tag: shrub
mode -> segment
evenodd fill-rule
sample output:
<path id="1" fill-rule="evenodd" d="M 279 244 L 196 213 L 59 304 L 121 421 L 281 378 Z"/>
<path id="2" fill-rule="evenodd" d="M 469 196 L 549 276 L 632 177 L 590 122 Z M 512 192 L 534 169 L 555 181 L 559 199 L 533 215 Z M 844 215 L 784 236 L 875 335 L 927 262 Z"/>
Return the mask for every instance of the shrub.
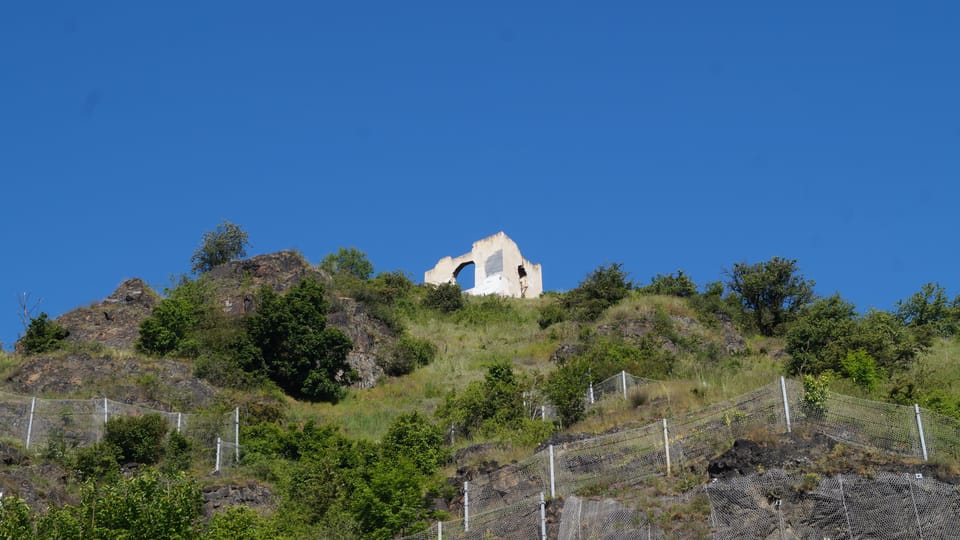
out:
<path id="1" fill-rule="evenodd" d="M 803 380 L 803 387 L 804 391 L 801 400 L 801 409 L 807 417 L 817 420 L 822 419 L 825 415 L 827 411 L 829 376 L 824 373 L 815 377 L 811 375 L 804 375 Z"/>
<path id="2" fill-rule="evenodd" d="M 408 374 L 418 368 L 429 364 L 436 358 L 437 348 L 431 341 L 404 334 L 392 348 L 381 366 L 388 375 L 397 376 Z"/>
<path id="3" fill-rule="evenodd" d="M 449 453 L 444 444 L 444 431 L 418 412 L 398 415 L 382 439 L 382 449 L 384 456 L 388 459 L 394 460 L 404 457 L 408 457 L 422 474 L 430 474 L 436 470 L 449 459 Z"/>
<path id="4" fill-rule="evenodd" d="M 134 462 L 144 464 L 156 464 L 163 455 L 164 445 L 164 439 L 168 431 L 168 426 L 165 420 L 158 414 L 148 414 L 140 417 L 128 416 L 116 416 L 109 419 L 106 424 L 105 442 L 114 446 L 119 450 L 119 458 L 126 462 Z"/>
<path id="5" fill-rule="evenodd" d="M 537 322 L 541 329 L 545 329 L 552 325 L 566 320 L 567 314 L 566 312 L 559 302 L 551 301 L 540 308 Z"/>
<path id="6" fill-rule="evenodd" d="M 453 282 L 438 285 L 426 284 L 427 291 L 422 303 L 425 307 L 446 313 L 451 313 L 460 309 L 464 306 L 463 293 L 458 283 Z"/>
<path id="7" fill-rule="evenodd" d="M 26 353 L 31 354 L 47 352 L 61 348 L 69 334 L 69 331 L 60 326 L 56 321 L 50 320 L 45 312 L 41 312 L 39 316 L 31 319 L 28 327 L 24 336 L 19 343 L 21 349 Z"/>
<path id="8" fill-rule="evenodd" d="M 876 365 L 874 358 L 867 353 L 864 349 L 856 349 L 858 350 L 848 352 L 841 362 L 845 375 L 861 388 L 870 391 L 876 388 L 880 378 L 880 374 Z"/>
<path id="9" fill-rule="evenodd" d="M 680 297 L 691 297 L 697 294 L 696 284 L 682 270 L 678 270 L 676 276 L 672 273 L 667 275 L 658 274 L 652 278 L 650 285 L 638 289 L 641 294 L 677 296 Z"/>
<path id="10" fill-rule="evenodd" d="M 320 267 L 332 275 L 343 274 L 348 275 L 360 280 L 368 280 L 373 273 L 374 268 L 364 252 L 352 247 L 346 248 L 340 247 L 336 253 L 329 254 L 320 262 Z"/>
<path id="11" fill-rule="evenodd" d="M 119 476 L 119 460 L 122 452 L 114 445 L 103 441 L 90 446 L 76 449 L 73 459 L 73 468 L 78 477 L 83 480 L 110 478 L 115 478 Z"/>
<path id="12" fill-rule="evenodd" d="M 614 263 L 608 266 L 602 265 L 589 274 L 576 288 L 564 294 L 561 301 L 565 309 L 575 320 L 586 321 L 592 321 L 599 317 L 602 312 L 627 296 L 632 287 L 632 282 L 627 279 L 627 274 L 622 269 L 622 264 Z"/>

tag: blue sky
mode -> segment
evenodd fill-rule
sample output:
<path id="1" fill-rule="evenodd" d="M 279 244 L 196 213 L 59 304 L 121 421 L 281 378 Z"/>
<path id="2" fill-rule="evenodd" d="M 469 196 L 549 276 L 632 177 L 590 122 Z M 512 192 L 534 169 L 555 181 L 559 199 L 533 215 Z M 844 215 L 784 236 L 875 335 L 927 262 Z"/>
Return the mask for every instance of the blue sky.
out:
<path id="1" fill-rule="evenodd" d="M 0 336 L 8 349 L 20 332 L 16 295 L 28 290 L 52 316 L 104 298 L 125 278 L 141 277 L 159 290 L 186 270 L 203 233 L 227 218 L 249 231 L 252 255 L 295 247 L 314 263 L 342 245 L 363 249 L 379 270 L 406 269 L 416 280 L 442 256 L 467 252 L 472 241 L 502 230 L 516 240 L 527 258 L 543 264 L 546 289 L 567 290 L 600 264 L 620 261 L 637 281 L 682 268 L 700 284 L 719 279 L 735 262 L 794 257 L 823 296 L 838 292 L 861 308 L 888 309 L 930 280 L 960 294 L 956 243 L 960 158 L 960 6 L 954 2 L 483 2 L 275 2 L 227 2 L 15 2 L 0 6 Z"/>

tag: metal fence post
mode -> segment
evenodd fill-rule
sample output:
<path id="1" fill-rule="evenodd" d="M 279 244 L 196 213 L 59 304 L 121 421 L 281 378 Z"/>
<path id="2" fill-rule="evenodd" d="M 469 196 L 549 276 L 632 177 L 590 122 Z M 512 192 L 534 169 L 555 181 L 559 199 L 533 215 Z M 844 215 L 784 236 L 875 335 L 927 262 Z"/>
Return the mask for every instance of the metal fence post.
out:
<path id="1" fill-rule="evenodd" d="M 106 397 L 103 398 L 104 414 L 104 424 L 106 424 L 108 420 L 108 401 Z"/>
<path id="2" fill-rule="evenodd" d="M 442 540 L 443 535 L 442 530 L 442 521 L 438 521 L 437 523 L 438 529 L 438 540 Z"/>
<path id="3" fill-rule="evenodd" d="M 26 438 L 25 449 L 29 450 L 31 441 L 32 427 L 34 416 L 35 411 L 36 397 L 33 397 L 31 401 L 31 405 L 28 423 L 28 428 Z"/>
<path id="4" fill-rule="evenodd" d="M 541 417 L 544 422 L 547 420 L 545 413 L 545 405 L 541 405 Z"/>
<path id="5" fill-rule="evenodd" d="M 622 370 L 621 373 L 622 384 L 623 390 L 623 396 L 626 401 L 627 398 L 627 391 L 626 378 L 626 374 L 625 370 Z"/>
<path id="6" fill-rule="evenodd" d="M 465 481 L 464 484 L 464 531 L 467 532 L 469 531 L 469 481 Z"/>
<path id="7" fill-rule="evenodd" d="M 588 395 L 589 399 L 589 402 L 592 406 L 595 402 L 593 385 L 591 380 L 589 384 L 589 391 Z"/>
<path id="8" fill-rule="evenodd" d="M 216 447 L 216 454 L 215 467 L 214 472 L 220 472 L 221 452 L 221 446 L 222 442 L 220 437 L 218 437 Z"/>
<path id="9" fill-rule="evenodd" d="M 667 420 L 662 418 L 663 432 L 663 436 L 665 453 L 666 461 L 666 472 L 667 476 L 671 476 L 671 463 L 669 441 L 668 429 L 667 424 Z"/>
<path id="10" fill-rule="evenodd" d="M 177 433 L 181 433 L 181 427 L 182 413 L 178 412 L 177 415 Z"/>
<path id="11" fill-rule="evenodd" d="M 549 462 L 550 484 L 550 491 L 552 499 L 556 497 L 555 484 L 555 476 L 554 453 L 554 447 L 551 443 L 549 446 Z"/>
<path id="12" fill-rule="evenodd" d="M 544 493 L 540 491 L 540 510 L 541 540 L 547 540 L 546 522 L 545 505 Z"/>
<path id="13" fill-rule="evenodd" d="M 789 407 L 785 383 L 785 379 L 782 375 L 780 378 L 780 383 L 783 402 L 783 406 L 785 415 L 787 433 L 791 433 L 791 420 Z"/>
<path id="14" fill-rule="evenodd" d="M 928 455 L 922 423 L 919 405 L 916 404 L 914 405 L 915 409 L 916 421 L 918 429 L 922 452 L 923 457 L 924 461 L 928 461 Z"/>
<path id="15" fill-rule="evenodd" d="M 239 463 L 240 454 L 239 435 L 239 424 L 240 418 L 239 413 L 239 409 L 238 405 L 235 409 L 234 433 L 235 435 L 235 463 Z"/>

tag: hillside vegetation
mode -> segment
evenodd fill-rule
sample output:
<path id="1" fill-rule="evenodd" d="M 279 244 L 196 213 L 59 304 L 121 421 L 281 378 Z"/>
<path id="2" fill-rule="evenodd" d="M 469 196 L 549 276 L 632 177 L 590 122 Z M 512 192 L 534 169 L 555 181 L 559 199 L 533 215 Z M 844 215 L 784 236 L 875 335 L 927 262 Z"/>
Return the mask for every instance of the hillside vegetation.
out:
<path id="1" fill-rule="evenodd" d="M 313 267 L 297 252 L 285 252 L 244 259 L 247 233 L 227 222 L 205 236 L 192 261 L 195 274 L 182 277 L 159 295 L 140 282 L 127 282 L 101 304 L 79 309 L 55 320 L 42 313 L 33 316 L 14 354 L 0 354 L 6 392 L 51 399 L 106 397 L 168 411 L 221 417 L 240 407 L 240 464 L 211 475 L 208 439 L 185 437 L 157 414 L 110 418 L 96 442 L 75 445 L 56 435 L 27 450 L 21 440 L 5 440 L 0 479 L 4 487 L 0 536 L 14 538 L 112 537 L 125 531 L 137 538 L 388 538 L 411 533 L 458 513 L 458 485 L 465 477 L 529 455 L 545 441 L 612 432 L 687 413 L 745 393 L 787 375 L 858 397 L 920 406 L 960 418 L 960 370 L 957 366 L 960 301 L 936 283 L 927 284 L 892 310 L 862 313 L 840 296 L 820 297 L 795 260 L 777 258 L 757 263 L 735 263 L 720 281 L 698 285 L 685 273 L 657 274 L 647 283 L 633 283 L 620 264 L 597 267 L 573 290 L 530 299 L 464 296 L 457 285 L 417 285 L 402 271 L 376 273 L 363 252 L 343 248 Z M 622 400 L 608 400 L 589 410 L 584 403 L 589 387 L 621 372 L 658 381 Z M 220 492 L 241 493 L 230 503 L 216 498 Z M 603 492 L 627 502 L 640 494 Z M 680 482 L 666 491 L 690 488 Z"/>

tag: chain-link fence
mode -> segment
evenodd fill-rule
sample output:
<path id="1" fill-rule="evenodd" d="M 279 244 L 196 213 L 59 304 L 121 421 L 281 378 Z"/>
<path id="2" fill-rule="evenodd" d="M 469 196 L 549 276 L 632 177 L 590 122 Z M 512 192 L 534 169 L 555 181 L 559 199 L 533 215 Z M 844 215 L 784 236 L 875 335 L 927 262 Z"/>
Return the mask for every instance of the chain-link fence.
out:
<path id="1" fill-rule="evenodd" d="M 829 392 L 821 414 L 806 414 L 801 383 L 782 379 L 747 394 L 674 419 L 665 419 L 647 426 L 553 446 L 522 461 L 477 478 L 465 485 L 464 501 L 469 501 L 460 517 L 470 521 L 472 515 L 497 516 L 482 538 L 538 538 L 533 535 L 516 535 L 509 526 L 500 533 L 499 524 L 532 519 L 538 492 L 567 499 L 560 524 L 561 538 L 660 538 L 664 534 L 644 513 L 601 501 L 584 501 L 572 496 L 579 491 L 609 491 L 628 486 L 648 477 L 669 474 L 671 466 L 688 468 L 717 456 L 739 438 L 749 437 L 753 431 L 783 433 L 803 425 L 842 442 L 901 456 L 951 459 L 960 455 L 960 421 L 921 408 L 869 401 Z M 954 486 L 929 479 L 883 474 L 871 479 L 848 475 L 830 478 L 794 477 L 777 470 L 764 475 L 715 482 L 706 487 L 711 507 L 710 524 L 717 538 L 960 538 L 960 502 Z M 625 398 L 632 388 L 652 381 L 622 372 L 592 386 L 592 400 Z M 468 538 L 463 519 L 434 525 L 430 531 L 409 538 Z M 897 508 L 888 510 L 877 501 L 897 500 Z M 801 490 L 812 490 L 812 497 L 797 497 Z"/>
<path id="2" fill-rule="evenodd" d="M 143 416 L 149 414 L 159 414 L 168 424 L 170 430 L 179 432 L 195 444 L 200 451 L 201 459 L 216 470 L 239 463 L 239 410 L 222 413 L 198 414 L 163 411 L 137 405 L 123 403 L 103 398 L 79 400 L 75 399 L 45 399 L 0 392 L 0 436 L 21 442 L 27 450 L 41 450 L 51 444 L 61 445 L 65 448 L 88 446 L 103 439 L 107 419 L 119 416 Z"/>

